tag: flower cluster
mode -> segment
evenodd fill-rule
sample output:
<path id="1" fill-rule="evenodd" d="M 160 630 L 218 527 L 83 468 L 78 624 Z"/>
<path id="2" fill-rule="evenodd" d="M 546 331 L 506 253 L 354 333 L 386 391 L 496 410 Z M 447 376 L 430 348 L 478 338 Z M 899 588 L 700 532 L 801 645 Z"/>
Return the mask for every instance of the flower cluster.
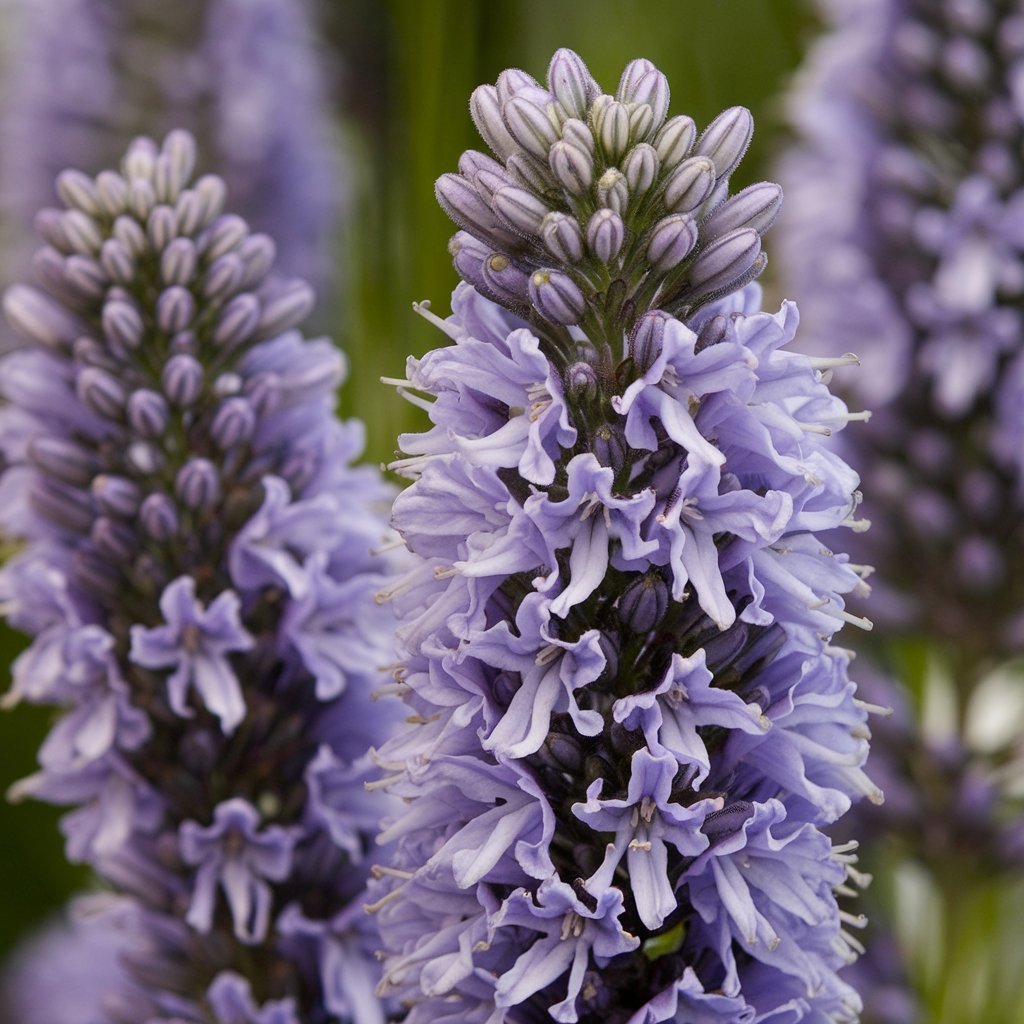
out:
<path id="1" fill-rule="evenodd" d="M 780 203 L 777 185 L 756 184 L 729 198 L 728 177 L 751 140 L 751 116 L 740 107 L 725 112 L 698 136 L 691 118 L 668 116 L 668 82 L 646 59 L 629 63 L 614 96 L 603 94 L 577 55 L 562 49 L 552 59 L 546 87 L 516 70 L 473 93 L 472 114 L 494 157 L 470 151 L 436 187 L 441 203 L 461 228 L 450 247 L 461 275 L 451 319 L 434 321 L 455 343 L 410 361 L 402 390 L 429 411 L 432 429 L 400 438 L 405 456 L 392 465 L 414 481 L 395 501 L 393 521 L 417 563 L 380 596 L 397 606 L 402 665 L 394 674 L 414 726 L 377 751 L 384 786 L 407 802 L 381 832 L 396 852 L 378 871 L 376 912 L 385 948 L 382 988 L 409 1007 L 408 1023 L 782 1021 L 855 1019 L 860 1000 L 835 974 L 860 945 L 842 926 L 863 923 L 836 905 L 856 871 L 851 847 L 835 847 L 822 831 L 862 795 L 881 797 L 861 769 L 867 752 L 866 712 L 847 676 L 847 653 L 829 641 L 847 619 L 843 596 L 863 585 L 855 567 L 823 546 L 819 531 L 856 523 L 856 476 L 824 443 L 850 416 L 822 377 L 827 365 L 787 351 L 798 321 L 791 303 L 775 314 L 759 311 L 760 238 Z"/>
<path id="2" fill-rule="evenodd" d="M 319 284 L 327 278 L 323 256 L 338 210 L 338 159 L 332 144 L 324 77 L 314 42 L 307 0 L 201 0 L 157 5 L 143 0 L 18 0 L 10 10 L 18 42 L 6 88 L 5 140 L 0 166 L 5 211 L 18 225 L 27 224 L 38 207 L 52 202 L 51 183 L 68 166 L 106 167 L 115 164 L 132 138 L 141 134 L 159 135 L 176 127 L 189 128 L 228 186 L 235 209 L 256 229 L 270 234 L 276 241 L 280 269 Z"/>
<path id="3" fill-rule="evenodd" d="M 861 395 L 869 392 L 875 419 L 855 437 L 848 456 L 867 479 L 867 514 L 876 525 L 867 537 L 864 558 L 882 568 L 873 613 L 893 626 L 954 638 L 965 665 L 974 668 L 996 656 L 1019 652 L 1024 641 L 1024 555 L 1022 517 L 1024 334 L 1024 189 L 1019 144 L 1024 123 L 1019 87 L 1024 68 L 1024 18 L 1013 0 L 873 0 L 830 4 L 835 30 L 815 47 L 793 94 L 793 118 L 804 140 L 779 167 L 791 204 L 783 248 L 790 287 L 804 296 L 806 338 L 819 353 L 854 348 L 862 358 Z"/>
<path id="4" fill-rule="evenodd" d="M 370 548 L 382 538 L 388 490 L 375 471 L 348 466 L 363 444 L 361 426 L 334 418 L 335 393 L 344 371 L 343 357 L 326 339 L 307 341 L 293 328 L 309 311 L 313 295 L 306 284 L 274 275 L 274 242 L 223 210 L 226 188 L 215 175 L 192 179 L 196 144 L 185 132 L 172 132 L 160 146 L 145 138 L 134 141 L 117 172 L 63 172 L 57 186 L 66 208 L 43 210 L 36 222 L 44 242 L 34 261 L 40 286 L 16 285 L 4 297 L 6 316 L 28 344 L 2 361 L 0 528 L 24 545 L 0 572 L 3 613 L 34 640 L 15 664 L 7 705 L 23 700 L 64 708 L 40 753 L 41 771 L 14 786 L 14 793 L 74 806 L 62 823 L 70 859 L 84 862 L 137 903 L 138 936 L 129 943 L 137 989 L 110 999 L 110 1020 L 281 1024 L 382 1020 L 361 896 L 368 868 L 363 854 L 378 825 L 363 785 L 370 769 L 365 750 L 388 732 L 388 712 L 367 702 L 380 665 L 392 659 L 389 622 L 371 599 L 385 577 Z"/>

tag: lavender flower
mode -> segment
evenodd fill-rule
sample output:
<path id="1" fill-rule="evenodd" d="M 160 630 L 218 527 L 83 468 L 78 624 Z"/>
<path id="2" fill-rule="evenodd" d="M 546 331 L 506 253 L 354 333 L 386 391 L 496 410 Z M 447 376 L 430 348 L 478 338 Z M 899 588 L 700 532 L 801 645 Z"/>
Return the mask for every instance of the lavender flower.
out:
<path id="1" fill-rule="evenodd" d="M 144 132 L 161 134 L 179 126 L 190 129 L 226 182 L 236 209 L 257 229 L 274 237 L 281 270 L 325 285 L 325 257 L 339 209 L 340 167 L 326 116 L 326 84 L 313 37 L 312 15 L 306 0 L 199 0 L 155 5 L 142 0 L 22 0 L 12 8 L 13 36 L 18 39 L 6 93 L 8 110 L 0 174 L 5 212 L 25 235 L 36 210 L 53 202 L 52 182 L 65 167 L 101 167 L 115 164 L 132 138 Z"/>
<path id="2" fill-rule="evenodd" d="M 85 861 L 134 904 L 129 939 L 132 985 L 106 1011 L 111 1021 L 292 1024 L 340 1020 L 379 1024 L 385 1012 L 373 993 L 375 940 L 362 912 L 367 846 L 378 825 L 362 784 L 371 774 L 366 747 L 388 735 L 390 711 L 367 701 L 380 667 L 392 658 L 387 614 L 371 598 L 386 577 L 370 549 L 386 533 L 381 515 L 390 492 L 373 470 L 349 467 L 363 442 L 360 424 L 340 422 L 332 415 L 344 360 L 327 340 L 308 341 L 292 328 L 310 310 L 309 286 L 271 275 L 273 242 L 222 210 L 226 187 L 218 177 L 193 178 L 194 141 L 179 130 L 158 146 L 143 137 L 132 144 L 118 172 L 62 175 L 67 208 L 40 214 L 39 286 L 16 285 L 5 296 L 5 312 L 29 346 L 4 358 L 2 373 L 0 527 L 24 546 L 0 571 L 0 592 L 9 621 L 35 638 L 15 664 L 7 705 L 23 700 L 66 708 L 40 753 L 41 771 L 12 790 L 74 807 L 62 821 L 70 858 Z"/>
<path id="3" fill-rule="evenodd" d="M 1024 358 L 1024 188 L 1018 144 L 1024 124 L 1019 85 L 1024 70 L 1024 21 L 1015 3 L 872 1 L 829 4 L 835 29 L 816 46 L 794 92 L 791 109 L 804 141 L 780 167 L 793 208 L 782 246 L 791 288 L 803 295 L 807 341 L 819 352 L 856 349 L 866 367 L 850 387 L 872 405 L 876 418 L 855 437 L 848 456 L 868 479 L 868 517 L 877 525 L 865 539 L 863 557 L 881 568 L 874 614 L 892 628 L 952 639 L 951 652 L 968 674 L 1020 649 L 1024 637 L 1021 529 L 1024 426 L 1019 398 Z"/>
<path id="4" fill-rule="evenodd" d="M 395 676 L 415 726 L 378 750 L 383 786 L 407 802 L 380 836 L 397 844 L 395 857 L 377 868 L 385 991 L 410 1006 L 409 1022 L 654 1022 L 854 1019 L 860 1000 L 835 974 L 859 945 L 842 926 L 863 921 L 839 910 L 835 897 L 856 874 L 851 847 L 834 847 L 821 830 L 860 796 L 881 797 L 861 769 L 867 750 L 866 715 L 847 676 L 847 653 L 828 642 L 848 618 L 842 596 L 863 586 L 856 570 L 822 545 L 818 531 L 855 523 L 856 476 L 823 442 L 850 417 L 810 359 L 787 352 L 798 318 L 791 303 L 774 315 L 759 311 L 760 238 L 780 205 L 778 186 L 760 183 L 729 198 L 728 178 L 750 141 L 751 117 L 740 107 L 725 112 L 700 134 L 685 115 L 668 119 L 668 82 L 648 60 L 628 64 L 615 96 L 603 95 L 576 53 L 561 49 L 551 62 L 546 88 L 518 70 L 473 93 L 472 116 L 495 157 L 470 151 L 437 185 L 439 201 L 461 228 L 450 246 L 462 277 L 447 322 L 430 317 L 455 343 L 410 361 L 402 389 L 430 412 L 431 429 L 400 438 L 406 456 L 391 465 L 414 481 L 396 500 L 392 519 L 418 564 L 382 594 L 399 612 L 403 664 Z"/>

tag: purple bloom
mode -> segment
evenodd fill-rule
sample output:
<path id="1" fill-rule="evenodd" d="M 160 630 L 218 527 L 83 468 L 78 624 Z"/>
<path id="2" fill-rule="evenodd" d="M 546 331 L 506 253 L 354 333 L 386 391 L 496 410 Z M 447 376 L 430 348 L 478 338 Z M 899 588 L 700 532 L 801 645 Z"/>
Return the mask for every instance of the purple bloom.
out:
<path id="1" fill-rule="evenodd" d="M 149 668 L 174 668 L 167 680 L 170 706 L 178 715 L 189 716 L 195 712 L 187 706 L 188 690 L 195 687 L 207 710 L 218 717 L 225 734 L 232 732 L 245 717 L 245 705 L 240 685 L 227 656 L 232 652 L 252 650 L 254 639 L 242 626 L 239 617 L 240 605 L 238 595 L 229 591 L 222 592 L 206 610 L 196 598 L 194 578 L 182 577 L 168 585 L 159 602 L 166 625 L 150 629 L 139 626 L 132 627 L 130 657 L 134 664 Z"/>
<path id="2" fill-rule="evenodd" d="M 516 70 L 473 93 L 472 116 L 495 157 L 471 151 L 437 185 L 438 200 L 461 229 L 450 247 L 462 278 L 447 322 L 426 314 L 455 343 L 408 362 L 406 388 L 422 393 L 432 427 L 399 440 L 406 455 L 391 465 L 413 481 L 395 502 L 392 521 L 415 558 L 406 576 L 379 594 L 399 611 L 402 663 L 395 676 L 413 727 L 379 747 L 380 786 L 403 800 L 380 835 L 396 852 L 376 869 L 386 991 L 409 1007 L 408 1021 L 519 1022 L 799 1021 L 856 1016 L 860 1001 L 835 973 L 852 954 L 834 892 L 854 868 L 821 832 L 862 795 L 881 796 L 863 772 L 868 732 L 833 634 L 847 619 L 844 596 L 863 586 L 857 570 L 822 546 L 820 531 L 856 524 L 856 477 L 824 442 L 850 418 L 813 361 L 789 352 L 798 316 L 790 303 L 774 316 L 759 309 L 760 234 L 774 219 L 779 188 L 764 183 L 729 198 L 728 178 L 750 139 L 750 116 L 740 107 L 724 113 L 700 135 L 684 115 L 667 119 L 668 83 L 647 60 L 628 65 L 615 96 L 602 94 L 577 55 L 563 49 L 552 60 L 546 87 Z"/>
<path id="3" fill-rule="evenodd" d="M 371 993 L 376 980 L 373 928 L 339 924 L 361 914 L 370 867 L 365 855 L 379 826 L 377 802 L 365 789 L 368 749 L 393 731 L 391 709 L 368 699 L 393 655 L 389 611 L 372 602 L 388 567 L 370 552 L 387 534 L 380 512 L 391 494 L 373 469 L 350 467 L 363 439 L 359 425 L 338 422 L 333 409 L 345 362 L 327 340 L 307 341 L 293 327 L 309 312 L 309 287 L 273 276 L 273 243 L 224 210 L 225 185 L 212 175 L 194 179 L 195 143 L 177 131 L 162 143 L 136 139 L 116 172 L 62 177 L 65 208 L 42 213 L 38 283 L 11 288 L 4 301 L 11 323 L 29 345 L 4 359 L 0 440 L 4 528 L 22 547 L 0 570 L 0 600 L 12 622 L 35 638 L 16 663 L 7 705 L 23 700 L 63 709 L 40 752 L 41 770 L 12 787 L 13 797 L 32 796 L 72 808 L 62 821 L 70 859 L 86 862 L 134 907 L 129 972 L 138 984 L 110 1012 L 110 1020 L 248 1024 L 379 1024 L 386 1010 Z M 328 939 L 298 942 L 285 917 L 291 907 Z"/>

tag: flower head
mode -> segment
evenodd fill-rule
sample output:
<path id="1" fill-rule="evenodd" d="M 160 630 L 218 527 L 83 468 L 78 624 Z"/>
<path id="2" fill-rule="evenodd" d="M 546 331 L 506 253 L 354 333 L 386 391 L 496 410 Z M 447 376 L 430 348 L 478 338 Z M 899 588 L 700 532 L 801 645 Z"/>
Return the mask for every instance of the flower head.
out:
<path id="1" fill-rule="evenodd" d="M 163 141 L 135 140 L 118 170 L 62 177 L 65 207 L 42 212 L 37 284 L 16 285 L 4 297 L 8 319 L 28 345 L 4 358 L 0 439 L 4 530 L 23 545 L 0 573 L 5 612 L 35 639 L 19 660 L 7 705 L 25 699 L 66 709 L 40 753 L 41 770 L 11 791 L 73 806 L 63 822 L 69 857 L 88 862 L 109 884 L 132 897 L 135 992 L 111 1019 L 268 1024 L 346 1020 L 378 1024 L 384 1011 L 372 995 L 374 938 L 359 918 L 368 870 L 364 855 L 378 823 L 364 792 L 367 747 L 390 732 L 390 710 L 368 701 L 380 667 L 392 660 L 388 612 L 372 603 L 385 568 L 370 551 L 386 532 L 381 512 L 391 494 L 374 471 L 348 465 L 361 446 L 361 428 L 334 417 L 335 394 L 345 363 L 328 340 L 308 341 L 295 329 L 313 302 L 308 285 L 273 274 L 273 242 L 224 209 L 225 185 L 215 176 L 194 177 L 195 141 L 179 130 Z M 292 907 L 324 938 L 298 943 L 289 927 Z"/>
<path id="2" fill-rule="evenodd" d="M 401 614 L 399 680 L 414 726 L 376 752 L 386 788 L 407 802 L 380 837 L 396 843 L 394 860 L 379 866 L 378 915 L 385 947 L 383 988 L 411 1006 L 409 1020 L 627 1022 L 809 1019 L 857 1011 L 857 996 L 834 973 L 850 954 L 834 894 L 848 866 L 821 831 L 862 794 L 881 797 L 862 771 L 867 734 L 846 673 L 846 655 L 827 642 L 845 620 L 844 595 L 862 585 L 847 560 L 823 547 L 817 531 L 855 523 L 856 477 L 823 441 L 849 417 L 812 361 L 787 351 L 798 321 L 791 303 L 774 316 L 759 310 L 760 234 L 774 219 L 780 191 L 767 183 L 728 196 L 728 177 L 750 140 L 750 115 L 739 107 L 722 114 L 699 137 L 690 118 L 668 116 L 668 83 L 647 60 L 630 63 L 614 96 L 603 94 L 577 55 L 558 51 L 544 85 L 515 70 L 473 93 L 472 115 L 494 156 L 471 152 L 436 187 L 441 204 L 462 229 L 451 244 L 461 283 L 448 321 L 435 320 L 455 344 L 409 361 L 407 385 L 428 397 L 431 429 L 400 438 L 405 454 L 392 467 L 413 479 L 394 505 L 393 523 L 418 560 L 404 579 L 381 593 Z"/>

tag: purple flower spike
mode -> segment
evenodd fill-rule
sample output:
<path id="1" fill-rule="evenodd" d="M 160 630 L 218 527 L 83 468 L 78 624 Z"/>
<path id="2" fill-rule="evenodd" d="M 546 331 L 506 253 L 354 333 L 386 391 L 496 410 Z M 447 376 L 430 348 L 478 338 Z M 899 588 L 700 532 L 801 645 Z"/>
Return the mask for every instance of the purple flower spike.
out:
<path id="1" fill-rule="evenodd" d="M 27 701 L 61 709 L 39 753 L 40 770 L 11 788 L 14 799 L 31 796 L 71 808 L 61 823 L 69 859 L 86 862 L 130 909 L 124 944 L 133 951 L 124 982 L 102 1011 L 110 1021 L 197 1024 L 382 1024 L 390 1010 L 376 995 L 378 938 L 363 911 L 382 799 L 367 791 L 368 749 L 392 733 L 398 710 L 369 700 L 394 658 L 391 611 L 372 599 L 387 582 L 388 565 L 373 549 L 390 546 L 381 513 L 392 494 L 375 470 L 350 466 L 362 443 L 361 425 L 337 420 L 334 409 L 345 360 L 326 338 L 310 342 L 294 327 L 309 310 L 309 288 L 274 276 L 274 244 L 225 209 L 227 189 L 217 176 L 194 179 L 195 142 L 179 131 L 162 141 L 136 139 L 116 172 L 62 175 L 58 192 L 71 209 L 44 214 L 39 288 L 16 288 L 7 307 L 31 346 L 5 356 L 0 372 L 0 527 L 20 548 L 0 569 L 0 601 L 11 622 L 34 637 L 15 663 L 4 707 Z M 289 925 L 292 907 L 322 939 L 299 941 Z M 279 0 L 257 0 L 238 13 L 236 33 L 254 10 L 272 8 Z"/>
<path id="2" fill-rule="evenodd" d="M 373 912 L 380 923 L 384 975 L 380 990 L 408 1007 L 407 1024 L 745 1022 L 855 1020 L 860 999 L 837 975 L 859 945 L 846 936 L 836 894 L 863 877 L 823 832 L 860 797 L 882 798 L 863 770 L 867 749 L 866 712 L 846 674 L 848 655 L 830 640 L 846 620 L 845 596 L 863 586 L 859 572 L 822 543 L 821 531 L 856 526 L 857 478 L 827 443 L 850 417 L 812 361 L 789 351 L 798 320 L 791 302 L 774 315 L 760 310 L 761 234 L 773 221 L 780 191 L 762 184 L 729 199 L 727 179 L 750 141 L 751 119 L 740 107 L 724 113 L 699 140 L 692 119 L 667 117 L 668 83 L 647 60 L 627 67 L 616 98 L 600 92 L 576 54 L 558 51 L 546 87 L 516 70 L 475 91 L 470 110 L 495 159 L 471 151 L 437 186 L 444 207 L 462 228 L 452 245 L 462 282 L 446 321 L 422 311 L 453 343 L 409 361 L 404 385 L 429 412 L 430 429 L 399 438 L 405 455 L 390 466 L 413 481 L 394 503 L 393 520 L 413 558 L 406 577 L 378 594 L 400 614 L 398 683 L 411 727 L 375 751 L 381 787 L 403 801 L 380 833 L 394 854 L 378 866 Z M 323 814 L 346 826 L 322 797 Z"/>

